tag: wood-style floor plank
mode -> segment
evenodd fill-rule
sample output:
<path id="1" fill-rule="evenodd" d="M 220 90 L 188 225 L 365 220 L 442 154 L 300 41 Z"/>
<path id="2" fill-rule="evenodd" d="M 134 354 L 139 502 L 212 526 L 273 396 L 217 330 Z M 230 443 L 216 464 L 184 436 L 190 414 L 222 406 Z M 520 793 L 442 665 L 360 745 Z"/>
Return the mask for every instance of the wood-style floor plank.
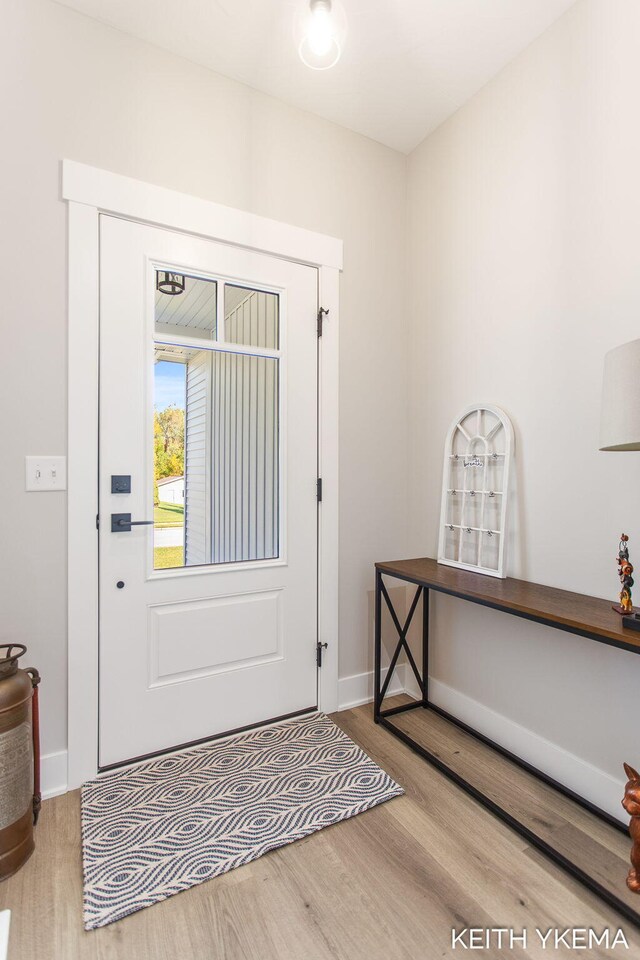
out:
<path id="1" fill-rule="evenodd" d="M 506 958 L 548 958 L 549 954 L 534 937 L 535 927 L 571 926 L 623 928 L 631 948 L 622 955 L 640 960 L 640 934 L 479 806 L 403 744 L 372 722 L 369 705 L 335 715 L 334 720 L 406 789 L 405 796 L 269 854 L 256 861 L 97 931 L 83 931 L 79 796 L 78 791 L 44 802 L 33 857 L 17 875 L 0 885 L 0 907 L 13 910 L 9 960 L 256 960 L 419 960 L 460 955 L 451 949 L 451 927 L 512 927 L 531 931 L 528 949 L 485 951 L 494 960 Z M 554 830 L 570 832 L 581 828 L 567 815 L 563 824 L 554 808 Z M 582 955 L 610 959 L 611 952 L 596 949 Z"/>
<path id="2" fill-rule="evenodd" d="M 535 834 L 591 876 L 640 915 L 640 898 L 627 889 L 625 880 L 629 867 L 630 840 L 627 836 L 496 752 L 434 712 L 418 709 L 393 717 L 394 724 L 448 765 L 499 805 L 506 809 Z"/>
<path id="3" fill-rule="evenodd" d="M 474 893 L 479 906 L 487 910 L 500 925 L 500 917 L 507 918 L 503 925 L 528 928 L 533 932 L 536 926 L 545 929 L 552 926 L 604 926 L 603 917 L 615 915 L 601 901 L 532 848 L 511 829 L 486 812 L 474 801 L 407 747 L 399 743 L 404 753 L 397 756 L 403 772 L 394 771 L 392 761 L 382 765 L 403 784 L 412 802 L 410 807 L 399 803 L 388 806 L 392 814 L 406 823 L 408 833 L 435 856 L 442 867 L 464 881 L 465 890 Z M 337 719 L 346 732 L 368 749 L 367 720 L 360 715 L 344 723 L 342 716 Z M 621 923 L 634 942 L 638 941 L 638 934 L 632 925 Z M 472 918 L 464 917 L 466 924 L 477 926 Z M 536 869 L 530 872 L 526 863 L 535 863 Z M 391 750 L 395 752 L 395 738 L 391 737 Z M 609 955 L 595 951 L 590 956 Z M 526 956 L 537 955 L 530 950 Z"/>

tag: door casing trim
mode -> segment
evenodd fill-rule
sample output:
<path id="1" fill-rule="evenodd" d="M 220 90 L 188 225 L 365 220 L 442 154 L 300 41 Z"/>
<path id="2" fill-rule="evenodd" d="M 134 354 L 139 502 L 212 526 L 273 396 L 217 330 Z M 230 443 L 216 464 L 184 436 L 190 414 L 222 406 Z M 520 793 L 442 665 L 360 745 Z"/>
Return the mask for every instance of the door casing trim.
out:
<path id="1" fill-rule="evenodd" d="M 68 710 L 68 789 L 75 788 L 98 773 L 98 621 L 99 605 L 97 516 L 98 506 L 99 267 L 99 214 L 104 213 L 215 240 L 318 268 L 318 303 L 329 312 L 319 347 L 319 474 L 324 480 L 318 532 L 318 600 L 319 640 L 328 643 L 319 674 L 319 709 L 328 714 L 338 708 L 339 625 L 338 620 L 338 374 L 339 343 L 339 283 L 343 246 L 341 240 L 65 159 L 62 163 L 62 198 L 68 205 Z"/>

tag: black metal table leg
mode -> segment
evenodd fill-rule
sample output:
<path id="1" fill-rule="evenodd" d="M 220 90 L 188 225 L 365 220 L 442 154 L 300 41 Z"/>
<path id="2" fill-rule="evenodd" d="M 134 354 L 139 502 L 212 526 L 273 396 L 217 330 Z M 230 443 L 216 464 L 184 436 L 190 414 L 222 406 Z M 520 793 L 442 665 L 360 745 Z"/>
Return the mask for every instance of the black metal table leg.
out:
<path id="1" fill-rule="evenodd" d="M 429 605 L 430 593 L 428 587 L 422 587 L 423 612 L 422 637 L 422 667 L 423 689 L 423 706 L 428 709 L 429 703 L 429 623 L 430 603 Z"/>
<path id="2" fill-rule="evenodd" d="M 380 718 L 381 696 L 380 697 L 381 683 L 381 618 L 382 576 L 380 572 L 376 570 L 375 581 L 375 632 L 374 655 L 374 722 L 379 724 Z"/>
<path id="3" fill-rule="evenodd" d="M 374 720 L 377 724 L 385 717 L 419 707 L 427 704 L 426 700 L 427 688 L 425 684 L 425 674 L 421 676 L 407 640 L 408 632 L 421 597 L 424 603 L 425 591 L 423 587 L 418 586 L 403 626 L 401 624 L 383 580 L 382 574 L 376 570 L 375 605 L 374 689 Z M 411 703 L 383 710 L 382 705 L 400 656 L 403 650 L 420 689 L 420 699 L 411 701 Z M 387 670 L 383 684 L 381 678 L 381 658 L 382 648 L 381 635 L 382 629 L 381 618 L 383 598 L 398 636 L 398 641 Z M 425 628 L 425 621 L 423 617 L 423 636 Z M 425 656 L 425 648 L 423 648 L 423 665 Z M 427 629 L 428 633 L 428 609 L 427 611 Z"/>

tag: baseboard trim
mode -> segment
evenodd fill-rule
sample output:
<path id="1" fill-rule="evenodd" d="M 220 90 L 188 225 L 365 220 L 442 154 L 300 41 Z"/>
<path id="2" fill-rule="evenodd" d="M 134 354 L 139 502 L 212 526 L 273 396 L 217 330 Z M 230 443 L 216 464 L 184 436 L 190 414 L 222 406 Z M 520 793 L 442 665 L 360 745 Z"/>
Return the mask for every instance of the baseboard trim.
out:
<path id="1" fill-rule="evenodd" d="M 338 711 L 347 710 L 373 701 L 373 671 L 363 673 L 339 679 L 338 686 Z M 396 669 L 394 677 L 387 693 L 387 697 L 405 693 L 404 680 L 404 665 L 399 665 Z"/>
<path id="2" fill-rule="evenodd" d="M 67 792 L 67 750 L 43 755 L 41 758 L 41 788 L 43 800 L 63 794 Z"/>
<path id="3" fill-rule="evenodd" d="M 624 780 L 615 778 L 576 755 L 435 678 L 429 678 L 429 695 L 434 703 L 461 720 L 476 728 L 482 733 L 600 807 L 622 823 L 627 823 L 620 812 L 620 801 L 624 791 Z M 67 793 L 67 751 L 63 750 L 41 756 L 41 784 L 43 800 Z M 344 711 L 373 701 L 373 671 L 339 679 L 339 709 Z M 405 693 L 415 698 L 419 698 L 419 691 L 411 670 L 406 663 L 397 667 L 387 695 L 392 696 Z"/>
<path id="4" fill-rule="evenodd" d="M 626 821 L 621 813 L 620 801 L 624 793 L 625 780 L 614 777 L 560 746 L 431 676 L 429 683 L 429 696 L 433 703 L 469 725 L 605 811 L 626 826 Z M 339 710 L 348 709 L 373 701 L 373 672 L 342 678 L 339 682 Z M 399 664 L 387 696 L 405 693 L 418 700 L 421 696 L 416 680 L 408 664 Z"/>
<path id="5" fill-rule="evenodd" d="M 620 802 L 624 792 L 624 780 L 615 778 L 569 751 L 440 681 L 430 677 L 429 686 L 429 695 L 432 702 L 534 766 L 608 813 L 621 823 L 626 823 L 620 811 Z"/>

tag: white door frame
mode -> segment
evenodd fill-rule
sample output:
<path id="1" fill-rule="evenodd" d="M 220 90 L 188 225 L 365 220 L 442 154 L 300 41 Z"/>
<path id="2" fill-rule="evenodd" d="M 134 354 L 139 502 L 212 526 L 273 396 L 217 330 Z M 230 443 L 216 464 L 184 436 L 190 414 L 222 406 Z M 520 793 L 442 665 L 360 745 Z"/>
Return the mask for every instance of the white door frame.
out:
<path id="1" fill-rule="evenodd" d="M 98 509 L 99 232 L 100 212 L 200 236 L 316 267 L 319 275 L 318 303 L 328 311 L 320 344 L 319 395 L 319 474 L 324 480 L 319 516 L 318 612 L 320 641 L 327 643 L 319 675 L 319 709 L 329 713 L 338 708 L 338 389 L 339 274 L 342 267 L 343 241 L 68 160 L 62 161 L 62 198 L 68 202 L 68 677 L 68 789 L 74 789 L 98 772 L 98 542 L 96 524 Z"/>

